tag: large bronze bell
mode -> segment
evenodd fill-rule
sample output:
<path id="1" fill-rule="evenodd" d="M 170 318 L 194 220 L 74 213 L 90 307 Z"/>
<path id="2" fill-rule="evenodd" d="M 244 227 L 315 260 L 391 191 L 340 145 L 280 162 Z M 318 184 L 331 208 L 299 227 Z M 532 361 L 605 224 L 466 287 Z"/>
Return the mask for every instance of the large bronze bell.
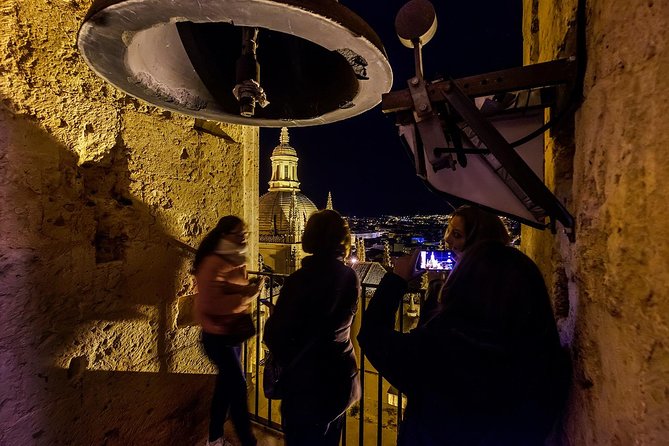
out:
<path id="1" fill-rule="evenodd" d="M 357 115 L 375 106 L 392 86 L 392 72 L 380 39 L 362 19 L 334 0 L 96 0 L 91 7 L 79 32 L 78 46 L 86 62 L 98 75 L 125 92 L 157 106 L 203 119 L 264 127 L 307 126 L 333 122 Z"/>

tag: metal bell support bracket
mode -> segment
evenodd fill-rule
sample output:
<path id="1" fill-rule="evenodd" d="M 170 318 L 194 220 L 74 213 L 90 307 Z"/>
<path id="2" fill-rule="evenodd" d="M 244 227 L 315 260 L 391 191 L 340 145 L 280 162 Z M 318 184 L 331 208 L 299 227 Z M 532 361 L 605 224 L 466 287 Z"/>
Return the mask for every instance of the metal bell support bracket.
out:
<path id="1" fill-rule="evenodd" d="M 436 28 L 436 12 L 428 0 L 411 0 L 398 12 L 395 25 L 400 41 L 414 51 L 416 75 L 408 81 L 408 89 L 383 94 L 382 109 L 384 113 L 395 113 L 400 135 L 408 147 L 414 160 L 416 172 L 431 189 L 446 197 L 477 204 L 498 214 L 505 215 L 537 228 L 555 228 L 555 221 L 559 221 L 572 241 L 574 219 L 543 182 L 543 138 L 539 138 L 553 123 L 544 123 L 544 109 L 555 105 L 556 86 L 578 83 L 579 69 L 575 57 L 457 79 L 445 79 L 429 82 L 423 78 L 421 49 L 432 37 Z"/>

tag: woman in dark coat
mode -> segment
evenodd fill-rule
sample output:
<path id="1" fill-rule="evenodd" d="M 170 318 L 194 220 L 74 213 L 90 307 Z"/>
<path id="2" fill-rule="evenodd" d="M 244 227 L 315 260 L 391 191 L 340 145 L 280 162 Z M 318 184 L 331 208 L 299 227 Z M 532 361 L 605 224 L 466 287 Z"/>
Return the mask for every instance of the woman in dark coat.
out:
<path id="1" fill-rule="evenodd" d="M 359 285 L 356 273 L 342 262 L 350 249 L 350 233 L 346 223 L 336 211 L 324 210 L 313 214 L 307 222 L 302 242 L 304 251 L 313 254 L 303 259 L 301 268 L 286 278 L 274 310 L 265 325 L 264 341 L 277 362 L 284 367 L 292 363 L 295 358 L 300 357 L 281 377 L 282 388 L 285 395 L 280 406 L 286 446 L 338 446 L 346 408 L 359 399 L 360 391 L 356 359 L 350 335 L 351 325 L 358 306 Z"/>
<path id="2" fill-rule="evenodd" d="M 454 211 L 444 232 L 443 245 L 452 251 L 456 261 L 460 259 L 467 248 L 484 241 L 495 241 L 507 246 L 511 243 L 511 239 L 503 222 L 498 216 L 477 207 L 468 205 L 463 205 Z M 418 326 L 422 324 L 431 317 L 434 311 L 438 311 L 438 298 L 448 273 L 433 271 L 427 272 L 429 282 L 424 301 L 421 306 L 420 315 Z"/>
<path id="3" fill-rule="evenodd" d="M 469 247 L 446 282 L 441 294 L 439 311 L 421 326 L 408 333 L 394 331 L 395 315 L 409 280 L 416 275 L 415 256 L 397 259 L 394 272 L 385 275 L 365 312 L 358 340 L 369 360 L 386 379 L 407 396 L 407 406 L 400 430 L 398 446 L 433 446 L 437 445 L 470 446 L 542 446 L 560 408 L 568 385 L 569 365 L 561 349 L 556 326 L 544 281 L 536 265 L 526 256 L 515 248 L 488 241 Z"/>

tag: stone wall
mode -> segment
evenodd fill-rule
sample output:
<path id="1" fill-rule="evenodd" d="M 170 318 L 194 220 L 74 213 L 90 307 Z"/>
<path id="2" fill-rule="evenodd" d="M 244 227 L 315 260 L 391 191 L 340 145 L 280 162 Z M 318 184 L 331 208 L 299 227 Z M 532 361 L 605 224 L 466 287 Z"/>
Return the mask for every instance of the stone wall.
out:
<path id="1" fill-rule="evenodd" d="M 76 34 L 91 1 L 1 0 L 0 11 L 0 295 L 0 445 L 37 445 L 194 444 L 205 435 L 213 368 L 199 351 L 196 327 L 177 325 L 178 299 L 193 293 L 193 282 L 188 270 L 192 255 L 171 242 L 175 238 L 194 247 L 221 216 L 232 213 L 245 218 L 257 240 L 258 177 L 258 128 L 216 125 L 203 132 L 193 119 L 165 112 L 124 95 L 95 76 L 82 61 L 76 49 Z M 251 259 L 257 259 L 257 244 L 251 245 Z"/>
<path id="2" fill-rule="evenodd" d="M 575 243 L 563 236 L 523 228 L 523 247 L 542 267 L 554 297 L 563 341 L 571 349 L 574 366 L 574 382 L 565 415 L 555 434 L 554 444 L 570 445 L 665 445 L 669 435 L 669 232 L 666 227 L 669 220 L 669 99 L 669 2 L 642 0 L 587 0 L 586 10 L 587 67 L 584 84 L 584 101 L 570 123 L 565 124 L 546 139 L 546 172 L 547 182 L 576 218 Z M 576 54 L 577 0 L 524 0 L 525 63 L 533 63 Z"/>

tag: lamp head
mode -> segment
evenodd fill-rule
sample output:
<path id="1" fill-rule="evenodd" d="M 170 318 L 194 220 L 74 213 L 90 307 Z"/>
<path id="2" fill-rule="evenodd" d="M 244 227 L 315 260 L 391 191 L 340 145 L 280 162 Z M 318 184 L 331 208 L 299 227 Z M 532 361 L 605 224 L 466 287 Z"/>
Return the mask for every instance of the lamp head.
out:
<path id="1" fill-rule="evenodd" d="M 431 2 L 427 0 L 411 0 L 404 5 L 397 13 L 395 21 L 395 28 L 399 39 L 403 45 L 409 48 L 414 48 L 415 44 L 422 46 L 426 44 L 431 40 L 435 33 L 437 28 L 437 23 L 436 12 Z"/>

